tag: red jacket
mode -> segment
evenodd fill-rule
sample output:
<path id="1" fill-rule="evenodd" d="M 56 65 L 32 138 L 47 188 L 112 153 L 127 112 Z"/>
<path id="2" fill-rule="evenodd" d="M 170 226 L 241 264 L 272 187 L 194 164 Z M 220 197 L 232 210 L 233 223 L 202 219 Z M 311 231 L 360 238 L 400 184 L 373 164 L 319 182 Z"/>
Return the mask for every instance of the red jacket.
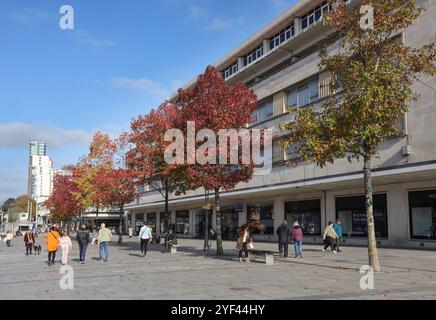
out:
<path id="1" fill-rule="evenodd" d="M 302 241 L 304 236 L 301 228 L 292 228 L 291 233 L 292 242 L 293 241 Z"/>

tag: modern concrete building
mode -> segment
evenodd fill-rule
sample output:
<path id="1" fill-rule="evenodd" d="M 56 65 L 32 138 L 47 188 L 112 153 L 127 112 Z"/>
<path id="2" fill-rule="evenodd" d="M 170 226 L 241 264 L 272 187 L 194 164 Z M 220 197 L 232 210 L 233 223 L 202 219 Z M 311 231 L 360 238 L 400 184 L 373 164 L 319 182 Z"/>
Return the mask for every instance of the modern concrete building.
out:
<path id="1" fill-rule="evenodd" d="M 239 184 L 235 190 L 221 193 L 224 229 L 224 238 L 232 239 L 237 227 L 256 219 L 262 226 L 256 231 L 255 240 L 275 241 L 275 230 L 285 218 L 291 223 L 298 220 L 305 230 L 305 243 L 322 243 L 321 233 L 328 221 L 333 221 L 338 217 L 342 219 L 346 243 L 356 245 L 366 245 L 366 217 L 364 205 L 362 163 L 339 159 L 333 164 L 322 169 L 313 164 L 301 162 L 295 167 L 287 167 L 284 161 L 295 156 L 293 150 L 283 150 L 276 139 L 273 146 L 274 167 L 272 173 L 266 176 L 255 176 L 249 183 Z M 301 0 L 274 21 L 255 34 L 215 64 L 230 85 L 242 81 L 256 92 L 260 104 L 253 116 L 252 128 L 273 128 L 277 139 L 280 134 L 277 125 L 295 118 L 295 108 L 300 107 L 320 108 L 325 98 L 331 94 L 329 87 L 329 74 L 319 71 L 319 45 L 331 32 L 321 22 L 324 12 L 330 8 L 321 0 Z M 436 248 L 436 138 L 436 78 L 423 78 L 415 83 L 414 90 L 419 96 L 404 119 L 398 124 L 405 128 L 406 137 L 386 141 L 380 148 L 379 154 L 373 162 L 375 192 L 374 203 L 377 238 L 380 246 Z M 192 237 L 202 236 L 205 212 L 202 208 L 205 196 L 203 189 L 180 196 L 171 195 L 171 223 L 175 225 L 177 233 Z M 155 230 L 164 229 L 163 218 L 164 203 L 161 193 L 146 189 L 128 209 L 126 223 L 135 226 L 146 220 Z M 413 26 L 397 35 L 396 39 L 412 47 L 420 47 L 436 38 L 436 0 L 420 0 L 419 4 L 425 7 L 426 11 Z M 215 227 L 215 214 L 213 214 L 213 227 Z"/>

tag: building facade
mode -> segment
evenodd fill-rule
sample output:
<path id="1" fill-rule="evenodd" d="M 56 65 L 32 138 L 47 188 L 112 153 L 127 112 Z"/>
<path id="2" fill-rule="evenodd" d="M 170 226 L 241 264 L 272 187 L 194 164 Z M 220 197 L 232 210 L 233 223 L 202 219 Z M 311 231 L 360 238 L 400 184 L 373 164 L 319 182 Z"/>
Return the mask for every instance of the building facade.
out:
<path id="1" fill-rule="evenodd" d="M 366 217 L 363 193 L 363 164 L 355 161 L 350 163 L 345 159 L 339 159 L 333 164 L 323 168 L 303 162 L 294 167 L 287 166 L 285 161 L 296 156 L 293 150 L 283 150 L 278 143 L 281 134 L 278 125 L 295 119 L 295 108 L 300 107 L 320 108 L 325 98 L 330 95 L 329 84 L 330 75 L 319 70 L 319 46 L 331 32 L 321 23 L 324 13 L 330 9 L 326 1 L 302 0 L 215 64 L 229 84 L 243 82 L 256 92 L 259 100 L 258 108 L 253 114 L 252 128 L 271 128 L 274 132 L 273 155 L 274 165 L 271 174 L 264 176 L 254 176 L 250 182 L 239 184 L 235 190 L 221 193 L 224 229 L 223 234 L 225 239 L 233 240 L 237 227 L 251 221 L 260 221 L 260 226 L 255 232 L 255 240 L 276 241 L 275 231 L 284 219 L 291 223 L 299 221 L 305 233 L 306 243 L 322 243 L 321 234 L 328 221 L 342 218 L 346 244 L 366 245 Z M 436 131 L 436 77 L 424 77 L 415 83 L 414 90 L 419 95 L 404 118 L 397 125 L 404 127 L 406 137 L 390 140 L 381 145 L 378 156 L 373 160 L 372 166 L 374 173 L 374 211 L 377 237 L 379 246 L 426 248 L 436 248 L 436 142 L 433 135 Z M 172 195 L 170 203 L 171 214 L 169 223 L 175 225 L 176 234 L 200 238 L 203 234 L 205 190 L 197 190 L 181 196 Z M 127 207 L 126 225 L 138 226 L 145 221 L 158 232 L 167 229 L 163 219 L 164 203 L 159 191 L 145 190 L 136 201 Z M 436 0 L 419 0 L 418 3 L 427 9 L 412 27 L 398 34 L 395 39 L 413 47 L 420 47 L 436 38 Z M 215 229 L 215 212 L 210 220 Z M 358 1 L 348 1 L 349 5 L 355 5 Z M 328 50 L 335 50 L 334 44 Z"/>

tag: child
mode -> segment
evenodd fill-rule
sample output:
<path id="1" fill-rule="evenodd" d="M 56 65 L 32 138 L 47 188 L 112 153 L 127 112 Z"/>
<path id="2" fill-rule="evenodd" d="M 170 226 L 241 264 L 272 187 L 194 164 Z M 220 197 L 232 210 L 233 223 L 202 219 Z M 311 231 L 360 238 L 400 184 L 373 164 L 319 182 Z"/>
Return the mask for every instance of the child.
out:
<path id="1" fill-rule="evenodd" d="M 63 231 L 63 235 L 60 239 L 60 243 L 62 250 L 62 264 L 65 265 L 67 264 L 69 251 L 72 249 L 72 242 L 66 231 Z"/>

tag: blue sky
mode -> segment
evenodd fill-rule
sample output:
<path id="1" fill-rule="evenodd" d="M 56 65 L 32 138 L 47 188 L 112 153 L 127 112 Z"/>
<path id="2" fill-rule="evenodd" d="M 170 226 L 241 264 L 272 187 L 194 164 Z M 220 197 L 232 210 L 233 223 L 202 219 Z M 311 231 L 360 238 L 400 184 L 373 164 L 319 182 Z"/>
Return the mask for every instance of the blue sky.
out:
<path id="1" fill-rule="evenodd" d="M 86 153 L 90 138 L 95 131 L 101 130 L 114 135 L 128 129 L 131 119 L 145 113 L 166 99 L 174 91 L 203 71 L 207 65 L 213 63 L 276 17 L 293 4 L 296 0 L 130 0 L 126 1 L 88 0 L 7 0 L 0 3 L 0 201 L 26 193 L 27 183 L 27 144 L 29 139 L 42 139 L 48 143 L 48 152 L 57 167 L 76 162 L 80 156 Z M 75 15 L 75 30 L 62 30 L 59 26 L 59 8 L 65 4 L 73 5 Z"/>

